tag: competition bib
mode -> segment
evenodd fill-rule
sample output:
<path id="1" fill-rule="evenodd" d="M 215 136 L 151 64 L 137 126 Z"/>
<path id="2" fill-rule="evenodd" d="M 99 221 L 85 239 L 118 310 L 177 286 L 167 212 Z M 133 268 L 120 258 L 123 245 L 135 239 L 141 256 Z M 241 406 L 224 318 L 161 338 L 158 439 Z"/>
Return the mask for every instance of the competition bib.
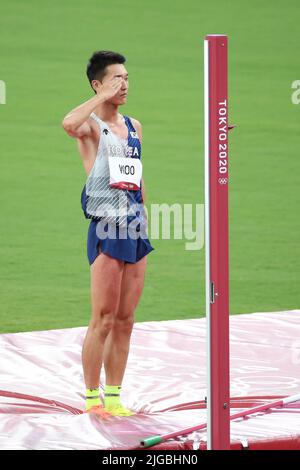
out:
<path id="1" fill-rule="evenodd" d="M 111 187 L 119 189 L 136 190 L 140 190 L 140 185 L 142 174 L 142 164 L 139 158 L 118 157 L 114 156 L 115 157 L 109 157 L 110 184 L 110 188 Z"/>

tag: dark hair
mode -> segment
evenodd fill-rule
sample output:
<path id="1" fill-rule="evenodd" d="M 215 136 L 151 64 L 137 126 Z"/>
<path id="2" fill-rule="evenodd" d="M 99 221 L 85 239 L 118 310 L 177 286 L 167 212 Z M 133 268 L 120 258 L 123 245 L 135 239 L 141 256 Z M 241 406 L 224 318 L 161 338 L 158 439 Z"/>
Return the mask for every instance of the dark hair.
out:
<path id="1" fill-rule="evenodd" d="M 126 59 L 123 55 L 112 51 L 98 51 L 93 54 L 89 60 L 86 73 L 89 81 L 92 88 L 92 80 L 102 80 L 105 75 L 106 71 L 105 70 L 108 65 L 117 64 L 121 64 L 125 63 Z M 97 92 L 94 90 L 95 94 Z"/>

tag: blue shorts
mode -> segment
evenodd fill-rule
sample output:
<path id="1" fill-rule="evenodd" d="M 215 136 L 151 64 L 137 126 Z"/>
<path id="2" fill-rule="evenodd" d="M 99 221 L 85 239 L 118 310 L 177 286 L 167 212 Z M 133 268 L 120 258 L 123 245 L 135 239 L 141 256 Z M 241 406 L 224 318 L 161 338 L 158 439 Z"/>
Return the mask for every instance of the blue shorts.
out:
<path id="1" fill-rule="evenodd" d="M 87 254 L 90 266 L 94 262 L 98 255 L 102 252 L 112 257 L 128 263 L 136 263 L 154 249 L 151 245 L 149 239 L 140 237 L 136 239 L 131 238 L 128 233 L 128 229 L 120 229 L 116 226 L 115 237 L 99 237 L 99 232 L 97 232 L 97 228 L 98 220 L 91 220 L 88 231 L 87 244 Z M 127 238 L 120 238 L 124 236 L 124 231 L 128 234 Z M 108 230 L 108 223 L 104 228 Z"/>

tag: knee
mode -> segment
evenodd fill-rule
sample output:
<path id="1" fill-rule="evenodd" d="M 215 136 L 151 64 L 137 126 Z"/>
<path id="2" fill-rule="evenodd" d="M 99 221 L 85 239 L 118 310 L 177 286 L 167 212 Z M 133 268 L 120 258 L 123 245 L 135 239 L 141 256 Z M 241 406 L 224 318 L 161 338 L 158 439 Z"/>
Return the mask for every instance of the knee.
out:
<path id="1" fill-rule="evenodd" d="M 106 338 L 110 332 L 114 327 L 115 323 L 115 312 L 109 309 L 101 309 L 101 311 L 95 315 L 93 317 L 90 323 L 91 328 L 97 335 L 98 336 L 102 338 Z"/>
<path id="2" fill-rule="evenodd" d="M 127 334 L 131 334 L 134 324 L 134 316 L 133 314 L 123 315 L 125 314 L 121 315 L 117 315 L 115 319 L 113 328 L 119 332 Z"/>

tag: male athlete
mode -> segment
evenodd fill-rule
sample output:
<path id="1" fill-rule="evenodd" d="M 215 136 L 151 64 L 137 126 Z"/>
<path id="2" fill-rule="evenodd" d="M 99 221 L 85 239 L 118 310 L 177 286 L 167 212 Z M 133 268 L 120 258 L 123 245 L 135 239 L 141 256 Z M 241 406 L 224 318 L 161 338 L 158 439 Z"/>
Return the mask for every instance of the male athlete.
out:
<path id="1" fill-rule="evenodd" d="M 137 234 L 143 231 L 147 225 L 147 218 L 142 216 L 144 204 L 144 186 L 141 174 L 141 152 L 142 130 L 140 122 L 119 113 L 119 106 L 126 103 L 128 91 L 128 73 L 124 65 L 125 57 L 117 53 L 109 51 L 100 51 L 93 54 L 87 66 L 87 76 L 95 95 L 91 98 L 68 113 L 61 124 L 68 135 L 76 139 L 87 178 L 81 197 L 82 208 L 86 217 L 91 219 L 88 232 L 87 251 L 91 274 L 91 318 L 82 349 L 82 360 L 86 392 L 86 412 L 94 412 L 103 418 L 109 415 L 120 416 L 131 416 L 133 412 L 124 407 L 120 399 L 121 387 L 127 362 L 134 319 L 134 312 L 138 304 L 143 288 L 148 253 L 153 249 L 147 237 L 130 236 L 131 232 Z M 104 405 L 100 399 L 99 390 L 102 363 L 104 363 L 106 382 L 104 393 Z M 124 216 L 118 208 L 129 209 L 136 205 L 143 209 Z M 133 224 L 134 230 L 128 230 L 129 222 Z M 125 230 L 127 238 L 119 234 Z"/>

